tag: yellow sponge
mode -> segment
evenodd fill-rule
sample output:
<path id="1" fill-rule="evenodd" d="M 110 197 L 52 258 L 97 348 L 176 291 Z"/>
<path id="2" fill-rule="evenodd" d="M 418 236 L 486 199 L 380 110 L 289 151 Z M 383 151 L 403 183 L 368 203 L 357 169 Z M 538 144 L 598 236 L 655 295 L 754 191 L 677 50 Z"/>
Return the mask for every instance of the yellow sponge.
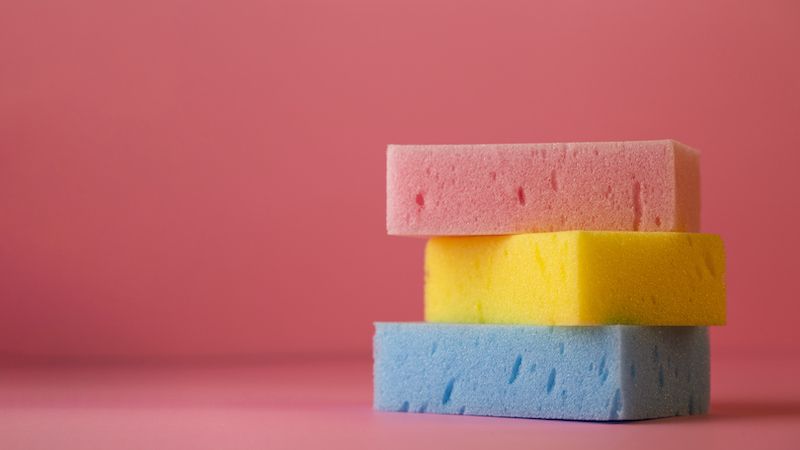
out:
<path id="1" fill-rule="evenodd" d="M 428 322 L 490 323 L 553 325 L 595 325 L 618 324 L 653 325 L 720 325 L 725 323 L 725 263 L 723 243 L 718 235 L 691 233 L 569 231 L 565 232 L 476 237 L 442 237 L 430 239 L 426 247 L 425 317 Z"/>

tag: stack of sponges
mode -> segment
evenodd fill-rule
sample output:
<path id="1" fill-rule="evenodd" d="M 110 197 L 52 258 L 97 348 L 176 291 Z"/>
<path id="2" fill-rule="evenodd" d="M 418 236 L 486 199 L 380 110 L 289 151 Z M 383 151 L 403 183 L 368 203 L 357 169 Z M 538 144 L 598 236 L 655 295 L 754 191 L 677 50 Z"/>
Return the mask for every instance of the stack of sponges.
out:
<path id="1" fill-rule="evenodd" d="M 724 247 L 718 235 L 700 234 L 699 154 L 674 140 L 604 143 L 417 146 L 389 146 L 387 170 L 387 224 L 389 235 L 434 236 L 427 244 L 425 260 L 425 323 L 377 323 L 374 341 L 374 405 L 377 410 L 584 420 L 628 420 L 706 413 L 709 401 L 709 344 L 706 326 L 725 324 Z"/>

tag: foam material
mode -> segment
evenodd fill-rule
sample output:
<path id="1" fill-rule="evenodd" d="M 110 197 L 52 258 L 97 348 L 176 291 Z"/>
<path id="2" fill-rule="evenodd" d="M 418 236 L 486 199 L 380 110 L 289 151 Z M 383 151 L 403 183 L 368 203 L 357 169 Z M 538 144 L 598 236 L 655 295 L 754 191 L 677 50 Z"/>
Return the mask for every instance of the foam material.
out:
<path id="1" fill-rule="evenodd" d="M 556 327 L 406 323 L 377 323 L 374 341 L 374 406 L 376 410 L 391 411 L 604 421 L 629 420 L 707 413 L 709 399 L 709 350 L 707 330 L 703 327 L 646 327 L 624 326 L 592 327 Z"/>
<path id="2" fill-rule="evenodd" d="M 531 324 L 546 325 L 720 325 L 725 323 L 725 261 L 722 240 L 716 235 L 692 233 L 589 232 L 573 231 L 484 237 L 443 237 L 431 239 L 426 246 L 425 319 L 431 322 Z"/>
<path id="3" fill-rule="evenodd" d="M 488 235 L 570 230 L 664 231 L 700 231 L 699 156 L 695 150 L 672 140 L 655 141 L 549 144 L 433 145 L 389 145 L 387 155 L 387 231 L 393 235 Z"/>

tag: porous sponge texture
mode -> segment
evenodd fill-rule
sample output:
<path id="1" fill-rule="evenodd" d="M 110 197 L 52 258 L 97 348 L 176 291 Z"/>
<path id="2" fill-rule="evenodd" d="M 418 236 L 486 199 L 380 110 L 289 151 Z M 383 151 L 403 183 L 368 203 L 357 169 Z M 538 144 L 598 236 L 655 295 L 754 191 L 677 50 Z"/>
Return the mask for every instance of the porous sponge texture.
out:
<path id="1" fill-rule="evenodd" d="M 699 153 L 673 140 L 652 141 L 544 144 L 423 145 L 389 145 L 387 152 L 387 229 L 389 234 L 434 236 L 457 235 L 490 235 L 569 230 L 656 231 L 698 231 L 700 226 Z"/>
<path id="2" fill-rule="evenodd" d="M 725 323 L 725 263 L 723 242 L 713 234 L 655 232 L 651 233 L 571 231 L 551 233 L 535 233 L 505 236 L 441 237 L 428 240 L 425 261 L 425 321 L 432 322 L 523 324 L 548 325 L 721 325 Z"/>
<path id="3" fill-rule="evenodd" d="M 708 336 L 705 327 L 644 327 L 622 326 L 594 327 L 556 327 L 406 323 L 377 323 L 374 341 L 374 408 L 389 411 L 608 421 L 640 419 L 704 413 L 708 410 L 709 392 Z"/>

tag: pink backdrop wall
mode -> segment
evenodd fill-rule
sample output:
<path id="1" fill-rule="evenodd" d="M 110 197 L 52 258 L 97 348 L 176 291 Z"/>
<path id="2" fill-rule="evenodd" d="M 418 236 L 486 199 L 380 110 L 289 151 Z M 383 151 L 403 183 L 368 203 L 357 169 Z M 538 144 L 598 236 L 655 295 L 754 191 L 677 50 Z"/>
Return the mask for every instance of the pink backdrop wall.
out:
<path id="1" fill-rule="evenodd" d="M 310 353 L 369 354 L 372 320 L 413 320 L 422 318 L 422 240 L 388 238 L 384 231 L 384 155 L 386 143 L 466 143 L 675 138 L 703 150 L 703 229 L 722 234 L 728 249 L 729 327 L 715 330 L 714 348 L 719 352 L 798 351 L 797 234 L 800 155 L 800 7 L 798 2 L 596 1 L 179 1 L 112 2 L 80 0 L 73 2 L 9 1 L 0 11 L 0 353 L 7 355 L 115 355 L 142 356 Z"/>

